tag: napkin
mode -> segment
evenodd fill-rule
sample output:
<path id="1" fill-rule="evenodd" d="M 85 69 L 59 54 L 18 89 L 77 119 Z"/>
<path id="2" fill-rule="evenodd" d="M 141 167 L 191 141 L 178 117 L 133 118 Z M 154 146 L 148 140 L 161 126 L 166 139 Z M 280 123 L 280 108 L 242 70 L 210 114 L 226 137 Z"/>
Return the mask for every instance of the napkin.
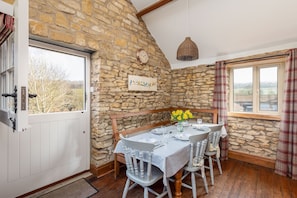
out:
<path id="1" fill-rule="evenodd" d="M 199 166 L 200 167 L 204 165 L 204 159 L 203 158 L 201 159 L 200 160 L 195 157 L 194 159 L 193 157 L 193 162 L 192 163 L 194 167 L 198 167 Z"/>
<path id="2" fill-rule="evenodd" d="M 212 143 L 210 144 L 209 145 L 209 151 L 216 151 L 216 158 L 219 158 L 220 156 L 220 148 L 218 144 L 215 148 Z"/>

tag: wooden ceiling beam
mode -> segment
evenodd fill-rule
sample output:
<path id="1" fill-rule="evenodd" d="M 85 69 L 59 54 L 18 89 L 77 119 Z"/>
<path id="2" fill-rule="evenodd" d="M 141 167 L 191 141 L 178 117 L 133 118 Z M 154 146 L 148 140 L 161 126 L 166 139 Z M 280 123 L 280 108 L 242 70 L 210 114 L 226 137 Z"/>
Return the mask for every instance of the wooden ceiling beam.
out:
<path id="1" fill-rule="evenodd" d="M 172 1 L 173 0 L 161 0 L 145 8 L 137 13 L 136 16 L 139 18 L 144 15 L 164 5 Z"/>

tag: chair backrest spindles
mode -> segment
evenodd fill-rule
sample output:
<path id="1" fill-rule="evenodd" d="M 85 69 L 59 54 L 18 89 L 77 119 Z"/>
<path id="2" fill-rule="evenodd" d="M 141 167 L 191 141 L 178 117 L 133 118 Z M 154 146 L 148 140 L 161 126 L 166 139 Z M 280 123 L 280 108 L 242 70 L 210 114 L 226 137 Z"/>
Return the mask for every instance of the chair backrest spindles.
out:
<path id="1" fill-rule="evenodd" d="M 189 137 L 190 141 L 190 157 L 188 165 L 190 167 L 194 166 L 192 165 L 194 164 L 198 164 L 203 160 L 208 140 L 208 135 L 206 132 L 205 134 L 201 134 L 192 136 Z"/>
<path id="2" fill-rule="evenodd" d="M 151 174 L 151 168 L 152 154 L 154 146 L 154 144 L 148 143 L 142 143 L 122 138 L 123 144 L 124 142 L 125 157 L 127 170 L 132 174 L 138 177 L 143 179 L 146 178 L 150 178 Z"/>
<path id="3" fill-rule="evenodd" d="M 214 126 L 210 127 L 211 132 L 210 130 L 209 134 L 208 143 L 208 149 L 211 144 L 213 148 L 216 148 L 218 146 L 220 139 L 221 134 L 221 130 L 223 126 L 224 125 L 217 125 L 219 126 Z"/>

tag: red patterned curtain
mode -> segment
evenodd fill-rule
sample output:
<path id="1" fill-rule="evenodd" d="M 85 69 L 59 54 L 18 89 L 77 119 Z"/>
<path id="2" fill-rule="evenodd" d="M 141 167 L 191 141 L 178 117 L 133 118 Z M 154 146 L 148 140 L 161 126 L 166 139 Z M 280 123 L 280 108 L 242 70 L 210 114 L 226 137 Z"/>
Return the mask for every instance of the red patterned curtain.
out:
<path id="1" fill-rule="evenodd" d="M 297 49 L 291 49 L 286 63 L 285 70 L 285 82 L 284 95 L 282 116 L 280 126 L 280 130 L 276 161 L 275 170 L 276 173 L 285 176 L 287 176 L 295 180 L 297 179 Z"/>
<path id="2" fill-rule="evenodd" d="M 12 16 L 4 14 L 0 12 L 0 45 L 2 45 L 2 44 L 9 36 L 14 30 L 14 18 Z"/>
<path id="3" fill-rule="evenodd" d="M 225 127 L 228 132 L 227 127 L 228 126 L 227 119 L 227 95 L 226 91 L 227 87 L 227 70 L 226 66 L 223 61 L 219 61 L 221 62 L 216 62 L 215 67 L 215 80 L 213 102 L 213 108 L 219 109 L 218 110 L 218 118 L 219 122 L 224 122 Z M 228 158 L 228 136 L 221 138 L 220 144 L 221 156 L 221 160 L 227 160 Z"/>

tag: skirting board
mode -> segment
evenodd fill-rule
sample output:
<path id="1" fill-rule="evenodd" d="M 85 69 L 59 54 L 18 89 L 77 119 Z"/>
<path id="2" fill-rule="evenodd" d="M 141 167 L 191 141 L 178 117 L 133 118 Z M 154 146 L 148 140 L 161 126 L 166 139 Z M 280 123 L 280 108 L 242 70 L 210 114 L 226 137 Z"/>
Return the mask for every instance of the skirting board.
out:
<path id="1" fill-rule="evenodd" d="M 228 157 L 234 159 L 245 162 L 252 164 L 253 164 L 269 168 L 274 169 L 275 167 L 275 160 L 267 158 L 256 156 L 240 152 L 234 151 L 229 150 L 228 153 Z"/>
<path id="2" fill-rule="evenodd" d="M 91 164 L 90 172 L 96 176 L 99 177 L 101 177 L 113 171 L 114 171 L 114 161 L 110 161 L 112 162 L 108 162 L 108 163 L 103 165 L 99 167 L 95 167 L 95 166 Z"/>

